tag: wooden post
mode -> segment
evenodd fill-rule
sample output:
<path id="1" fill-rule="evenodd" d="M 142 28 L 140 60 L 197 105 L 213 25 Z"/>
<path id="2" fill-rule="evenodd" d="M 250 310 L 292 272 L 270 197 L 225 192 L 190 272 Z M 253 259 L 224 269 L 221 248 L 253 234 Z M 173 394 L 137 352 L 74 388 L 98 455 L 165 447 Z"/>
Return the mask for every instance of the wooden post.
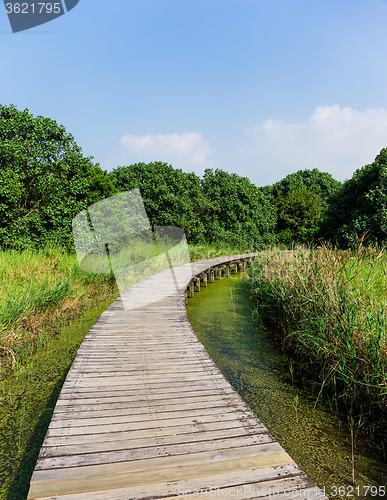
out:
<path id="1" fill-rule="evenodd" d="M 188 301 L 188 293 L 186 288 L 185 293 L 185 305 L 187 305 Z"/>
<path id="2" fill-rule="evenodd" d="M 207 287 L 207 273 L 208 272 L 204 273 L 203 278 L 202 286 L 205 287 Z"/>
<path id="3" fill-rule="evenodd" d="M 196 290 L 194 291 L 199 292 L 200 292 L 200 279 L 199 276 L 196 280 Z"/>
<path id="4" fill-rule="evenodd" d="M 189 286 L 190 288 L 190 292 L 189 297 L 192 298 L 194 297 L 194 284 L 192 281 Z"/>
<path id="5" fill-rule="evenodd" d="M 217 270 L 217 279 L 220 280 L 221 278 L 221 267 L 218 267 Z"/>
<path id="6" fill-rule="evenodd" d="M 230 266 L 228 263 L 226 266 L 226 277 L 229 277 L 230 275 Z"/>
<path id="7" fill-rule="evenodd" d="M 235 263 L 234 268 L 234 274 L 237 274 L 238 270 L 238 263 Z"/>
<path id="8" fill-rule="evenodd" d="M 214 283 L 214 272 L 213 268 L 210 272 L 210 282 L 213 283 Z"/>
<path id="9" fill-rule="evenodd" d="M 242 269 L 244 272 L 245 268 L 245 263 L 244 259 L 241 263 Z"/>

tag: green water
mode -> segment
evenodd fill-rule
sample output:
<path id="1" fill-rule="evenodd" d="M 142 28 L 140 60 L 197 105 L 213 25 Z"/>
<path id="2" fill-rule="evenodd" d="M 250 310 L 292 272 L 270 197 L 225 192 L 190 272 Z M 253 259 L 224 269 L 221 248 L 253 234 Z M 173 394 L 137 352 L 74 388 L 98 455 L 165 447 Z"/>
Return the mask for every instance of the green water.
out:
<path id="1" fill-rule="evenodd" d="M 61 388 L 78 348 L 86 334 L 98 317 L 113 300 L 100 303 L 98 307 L 89 310 L 83 318 L 73 322 L 71 326 L 63 329 L 61 333 L 52 338 L 40 350 L 33 360 L 32 364 L 28 365 L 25 370 L 9 379 L 0 389 L 0 500 L 21 500 L 27 497 L 30 479 L 54 409 Z"/>
<path id="2" fill-rule="evenodd" d="M 358 436 L 356 437 L 355 460 L 355 488 L 352 487 L 352 462 L 350 434 L 346 418 L 322 407 L 314 408 L 315 398 L 296 381 L 292 379 L 290 371 L 281 353 L 272 342 L 268 334 L 257 330 L 252 318 L 253 301 L 250 297 L 250 286 L 241 275 L 212 282 L 188 301 L 187 310 L 190 321 L 199 339 L 226 378 L 286 451 L 320 488 L 325 488 L 328 498 L 365 498 L 369 486 L 367 498 L 387 498 L 387 493 L 382 493 L 387 481 L 387 471 L 381 455 Z"/>

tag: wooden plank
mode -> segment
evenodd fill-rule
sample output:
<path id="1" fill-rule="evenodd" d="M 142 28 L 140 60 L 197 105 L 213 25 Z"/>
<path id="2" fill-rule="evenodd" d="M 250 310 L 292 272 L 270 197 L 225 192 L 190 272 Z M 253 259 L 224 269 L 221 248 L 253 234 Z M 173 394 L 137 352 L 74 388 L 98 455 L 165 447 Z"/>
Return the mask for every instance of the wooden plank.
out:
<path id="1" fill-rule="evenodd" d="M 219 488 L 220 491 L 225 489 L 242 487 L 242 496 L 239 488 L 237 497 L 243 497 L 243 494 L 249 494 L 249 490 L 254 486 L 258 489 L 260 484 L 264 484 L 264 481 L 276 480 L 281 481 L 285 479 L 295 479 L 306 477 L 299 467 L 294 463 L 280 466 L 275 466 L 262 469 L 258 469 L 230 472 L 218 475 L 209 475 L 197 478 L 188 478 L 181 480 L 171 481 L 127 487 L 109 489 L 109 500 L 121 500 L 125 499 L 142 500 L 157 498 L 175 498 L 179 495 L 180 499 L 187 497 L 187 500 L 193 500 L 199 496 L 202 490 L 204 498 L 207 490 L 208 496 L 212 496 L 214 489 Z M 66 500 L 106 500 L 106 490 L 101 491 L 88 491 L 81 493 L 69 494 L 65 497 L 61 495 L 57 496 Z M 187 492 L 199 491 L 199 495 L 195 496 Z M 307 494 L 311 493 L 311 487 L 306 490 Z M 52 500 L 52 497 L 48 498 L 46 497 L 41 500 Z M 188 494 L 181 494 L 186 491 Z"/>
<path id="2" fill-rule="evenodd" d="M 239 414 L 240 418 L 246 417 L 244 408 L 236 407 L 231 407 L 213 408 L 209 407 L 204 410 L 200 408 L 187 410 L 158 412 L 150 410 L 147 415 L 141 412 L 135 413 L 131 413 L 125 412 L 121 415 L 102 417 L 97 416 L 92 418 L 88 417 L 82 418 L 75 416 L 71 419 L 52 419 L 50 426 L 53 429 L 63 427 L 69 428 L 83 426 L 81 427 L 107 425 L 116 424 L 136 422 L 141 421 L 143 422 L 156 420 L 161 421 L 170 419 L 191 418 L 192 420 L 197 417 L 216 415 L 221 416 L 230 413 Z"/>
<path id="3" fill-rule="evenodd" d="M 180 391 L 186 392 L 190 388 L 197 388 L 201 387 L 207 390 L 226 389 L 230 388 L 230 385 L 223 379 L 220 378 L 216 380 L 216 384 L 211 380 L 194 380 L 190 382 L 189 386 L 179 380 L 171 381 L 167 386 L 163 386 L 157 383 L 148 382 L 147 387 L 148 393 L 157 390 L 157 394 Z M 81 386 L 75 387 L 71 384 L 67 384 L 66 380 L 62 388 L 61 395 L 65 396 L 71 394 L 76 398 L 79 394 L 81 398 L 86 396 L 93 397 L 100 394 L 108 394 L 129 392 L 129 394 L 140 394 L 146 390 L 139 386 L 129 389 L 127 385 L 121 385 L 117 384 L 113 387 L 95 386 L 91 392 L 90 388 Z"/>
<path id="4" fill-rule="evenodd" d="M 207 433 L 220 432 L 241 432 L 243 435 L 248 434 L 253 434 L 257 435 L 268 432 L 263 424 L 257 425 L 253 419 L 244 421 L 241 425 L 240 420 L 229 414 L 230 420 L 217 421 L 219 420 L 198 423 L 194 422 L 166 427 L 133 429 L 121 431 L 86 434 L 68 435 L 63 436 L 53 435 L 51 432 L 46 436 L 42 450 L 50 446 L 81 445 L 83 450 L 84 444 L 93 443 L 105 443 L 118 440 L 123 441 L 131 441 L 136 442 L 140 440 L 151 445 L 154 439 L 159 439 L 164 440 L 168 439 L 185 440 L 187 436 L 192 436 L 198 441 L 202 440 L 199 436 L 203 436 L 203 439 L 207 439 Z"/>
<path id="5" fill-rule="evenodd" d="M 115 463 L 136 460 L 144 460 L 154 458 L 181 456 L 187 454 L 193 455 L 199 448 L 201 452 L 210 451 L 212 452 L 228 450 L 233 448 L 246 447 L 252 447 L 254 445 L 267 445 L 275 440 L 268 434 L 262 435 L 248 435 L 218 439 L 213 439 L 210 437 L 206 440 L 186 442 L 175 444 L 159 444 L 155 446 L 149 446 L 147 442 L 145 448 L 142 442 L 142 447 L 112 448 L 104 451 L 86 452 L 83 448 L 78 448 L 78 453 L 74 454 L 63 454 L 65 450 L 61 449 L 59 456 L 40 456 L 39 464 L 35 470 L 56 469 Z M 278 448 L 278 443 L 274 443 L 275 447 Z"/>
<path id="6" fill-rule="evenodd" d="M 74 404 L 89 404 L 110 403 L 124 401 L 133 402 L 146 400 L 150 397 L 150 393 L 148 389 L 139 389 L 134 392 L 126 390 L 106 391 L 100 391 L 97 393 L 93 393 L 81 391 L 76 392 L 68 390 L 66 391 L 62 390 L 58 400 L 56 411 L 61 405 Z M 224 395 L 228 397 L 234 396 L 235 392 L 230 386 L 222 388 L 214 387 L 203 387 L 200 385 L 190 385 L 189 390 L 185 385 L 169 386 L 159 390 L 156 394 L 152 394 L 152 399 L 156 404 L 158 400 L 175 400 L 197 398 L 201 398 L 213 395 Z M 186 390 L 183 390 L 184 386 Z"/>
<path id="7" fill-rule="evenodd" d="M 251 456 L 238 457 L 226 460 L 189 462 L 185 460 L 185 465 L 179 465 L 163 467 L 161 461 L 154 464 L 156 468 L 143 470 L 144 465 L 139 461 L 99 466 L 81 467 L 74 470 L 70 469 L 57 469 L 55 481 L 49 481 L 47 471 L 34 471 L 32 478 L 30 497 L 75 493 L 86 491 L 123 487 L 172 481 L 208 475 L 270 467 L 294 463 L 290 456 L 283 451 L 272 453 L 262 450 L 262 454 Z M 81 474 L 74 476 L 74 471 Z M 178 460 L 181 464 L 181 456 Z"/>
<path id="8" fill-rule="evenodd" d="M 152 371 L 152 374 L 150 375 L 146 366 L 132 366 L 123 368 L 120 370 L 117 369 L 107 370 L 100 366 L 99 370 L 90 370 L 87 367 L 87 373 L 85 370 L 82 374 L 82 379 L 96 379 L 99 377 L 108 377 L 110 378 L 115 376 L 124 377 L 128 376 L 132 379 L 146 374 L 150 377 L 158 377 L 161 375 L 174 375 L 186 374 L 189 369 L 190 375 L 206 375 L 215 373 L 218 374 L 220 373 L 210 365 L 207 368 L 199 364 L 195 365 L 189 364 L 181 366 L 180 365 L 170 366 L 168 364 L 164 364 L 160 367 L 156 365 Z M 71 380 L 75 379 L 79 376 L 76 372 L 69 376 L 67 380 Z"/>
<path id="9" fill-rule="evenodd" d="M 236 398 L 229 399 L 213 396 L 215 397 L 208 397 L 204 402 L 202 398 L 197 398 L 193 401 L 181 402 L 177 400 L 172 400 L 172 402 L 158 401 L 156 403 L 152 401 L 143 401 L 140 403 L 129 402 L 113 403 L 101 405 L 90 405 L 76 406 L 70 405 L 66 407 L 62 406 L 58 407 L 53 418 L 57 420 L 76 416 L 76 418 L 89 418 L 91 413 L 95 417 L 100 415 L 107 416 L 121 415 L 130 412 L 132 415 L 138 413 L 143 413 L 151 408 L 155 411 L 160 412 L 169 412 L 182 411 L 196 409 L 205 409 L 209 404 L 213 408 L 220 409 L 224 407 L 233 407 L 244 408 Z"/>
<path id="10" fill-rule="evenodd" d="M 115 423 L 98 425 L 86 426 L 60 427 L 50 426 L 47 432 L 47 436 L 66 436 L 86 434 L 93 434 L 123 431 L 128 431 L 142 429 L 158 429 L 172 427 L 179 425 L 196 425 L 200 426 L 210 422 L 221 422 L 233 420 L 241 420 L 241 416 L 232 412 L 221 414 L 213 413 L 209 415 L 200 415 L 200 418 L 185 417 L 164 419 L 155 419 L 150 416 L 145 417 L 140 420 L 122 423 Z M 255 421 L 252 417 L 242 419 L 247 424 L 254 425 Z"/>
<path id="11" fill-rule="evenodd" d="M 140 411 L 144 412 L 151 404 L 159 410 L 164 412 L 168 407 L 170 411 L 177 409 L 185 409 L 205 407 L 210 403 L 212 407 L 230 405 L 239 401 L 230 394 L 227 398 L 217 394 L 210 396 L 208 394 L 206 400 L 203 400 L 203 396 L 199 396 L 184 398 L 160 399 L 150 401 L 145 398 L 138 400 L 133 399 L 128 401 L 128 398 L 106 398 L 107 401 L 92 399 L 90 401 L 84 400 L 82 404 L 71 401 L 66 405 L 62 404 L 57 406 L 55 414 L 55 418 L 61 418 L 61 414 L 74 413 L 83 412 L 94 411 L 92 412 L 107 410 L 123 409 L 135 411 Z"/>
<path id="12" fill-rule="evenodd" d="M 181 416 L 187 416 L 208 415 L 213 413 L 243 411 L 245 410 L 243 406 L 235 404 L 231 405 L 224 401 L 213 402 L 212 399 L 201 403 L 169 406 L 158 406 L 151 404 L 136 408 L 129 406 L 122 408 L 103 409 L 93 408 L 82 411 L 67 411 L 53 414 L 52 422 L 58 421 L 65 425 L 70 425 L 70 421 L 74 421 L 82 423 L 88 421 L 99 424 L 100 419 L 118 419 L 122 422 L 121 417 L 127 417 L 130 413 L 130 418 L 139 416 L 142 417 L 146 411 L 153 415 L 157 413 L 157 417 L 166 418 L 170 417 L 177 418 Z M 208 408 L 208 402 L 211 408 Z"/>
<path id="13" fill-rule="evenodd" d="M 132 433 L 126 433 L 122 437 L 115 440 L 103 441 L 98 441 L 94 438 L 89 442 L 83 442 L 82 447 L 79 446 L 79 441 L 72 445 L 50 439 L 45 440 L 45 445 L 41 448 L 40 458 L 44 458 L 54 456 L 63 456 L 78 455 L 81 449 L 83 454 L 90 453 L 95 453 L 116 450 L 131 450 L 137 448 L 144 448 L 166 446 L 174 444 L 179 444 L 240 437 L 252 436 L 255 443 L 270 442 L 275 440 L 262 425 L 262 433 L 251 433 L 245 428 L 239 426 L 224 429 L 214 428 L 209 430 L 191 433 L 180 433 L 170 434 L 170 432 L 163 436 L 158 437 L 146 435 L 139 438 L 135 439 Z"/>

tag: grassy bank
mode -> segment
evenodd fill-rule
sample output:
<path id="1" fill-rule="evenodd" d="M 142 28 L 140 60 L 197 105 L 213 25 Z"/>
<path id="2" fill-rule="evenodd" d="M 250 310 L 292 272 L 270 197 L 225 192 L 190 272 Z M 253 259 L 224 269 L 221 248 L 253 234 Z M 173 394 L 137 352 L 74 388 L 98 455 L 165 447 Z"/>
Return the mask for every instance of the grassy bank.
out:
<path id="1" fill-rule="evenodd" d="M 80 270 L 75 255 L 68 255 L 59 248 L 49 248 L 39 251 L 0 251 L 0 331 L 1 379 L 11 372 L 29 364 L 33 353 L 42 346 L 65 326 L 101 301 L 117 296 L 118 292 L 113 275 L 107 275 L 87 273 Z"/>
<path id="2" fill-rule="evenodd" d="M 356 251 L 344 251 L 321 248 L 314 250 L 300 248 L 290 251 L 269 251 L 261 253 L 253 270 L 253 291 L 257 300 L 255 314 L 260 323 L 270 331 L 282 345 L 283 349 L 295 354 L 296 367 L 315 392 L 317 401 L 324 398 L 331 406 L 346 411 L 350 428 L 357 429 L 362 427 L 370 433 L 371 437 L 380 436 L 387 455 L 387 336 L 386 331 L 387 309 L 387 258 L 385 252 L 374 249 L 365 249 L 360 245 Z"/>
<path id="3" fill-rule="evenodd" d="M 119 293 L 113 274 L 86 273 L 80 269 L 75 254 L 68 255 L 60 247 L 44 249 L 40 251 L 0 251 L 0 381 L 15 371 L 21 370 L 32 363 L 33 354 L 44 345 L 66 325 L 100 302 L 117 297 Z M 223 245 L 213 246 L 205 245 L 189 246 L 191 261 L 244 252 L 247 250 L 233 248 Z M 135 255 L 129 256 L 135 261 L 147 254 L 135 245 Z"/>

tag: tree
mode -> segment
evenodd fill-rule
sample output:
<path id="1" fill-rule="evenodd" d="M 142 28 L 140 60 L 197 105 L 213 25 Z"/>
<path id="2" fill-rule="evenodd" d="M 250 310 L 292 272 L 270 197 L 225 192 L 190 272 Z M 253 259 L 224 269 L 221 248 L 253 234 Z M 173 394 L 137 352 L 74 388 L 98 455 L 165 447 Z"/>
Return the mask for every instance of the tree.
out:
<path id="1" fill-rule="evenodd" d="M 14 105 L 6 106 L 0 105 L 0 244 L 3 248 L 12 247 L 17 249 L 34 248 L 44 245 L 48 242 L 57 242 L 65 246 L 69 250 L 73 248 L 72 231 L 72 219 L 90 204 L 117 193 L 114 182 L 97 164 L 93 164 L 90 157 L 83 157 L 80 147 L 76 144 L 72 135 L 66 132 L 65 127 L 46 117 L 39 116 L 35 117 L 27 110 L 19 111 Z"/>
<path id="2" fill-rule="evenodd" d="M 333 178 L 329 173 L 321 172 L 317 169 L 309 170 L 305 169 L 290 174 L 280 181 L 274 184 L 272 188 L 272 194 L 274 202 L 277 209 L 278 218 L 277 231 L 279 240 L 288 244 L 293 241 L 297 241 L 305 243 L 314 239 L 319 233 L 321 225 L 325 219 L 329 205 L 331 201 L 340 188 L 341 183 Z"/>
<path id="3" fill-rule="evenodd" d="M 278 224 L 277 228 L 279 240 L 284 243 L 289 244 L 293 241 L 308 242 L 313 240 L 319 230 L 319 226 L 325 211 L 325 208 L 319 195 L 305 187 L 289 191 L 284 197 L 279 193 L 275 199 L 275 205 L 277 209 L 278 220 Z"/>
<path id="4" fill-rule="evenodd" d="M 357 238 L 366 234 L 366 241 L 370 244 L 387 244 L 387 149 L 383 148 L 376 157 L 374 162 L 356 170 L 352 178 L 346 181 L 338 193 L 332 200 L 326 221 L 321 229 L 321 234 L 327 239 L 337 240 L 341 247 L 355 246 Z"/>
<path id="5" fill-rule="evenodd" d="M 279 192 L 282 196 L 286 196 L 290 192 L 304 187 L 313 192 L 319 195 L 322 200 L 327 204 L 329 203 L 332 198 L 338 191 L 340 189 L 341 183 L 333 178 L 332 175 L 326 172 L 321 172 L 316 168 L 311 170 L 305 169 L 289 174 L 283 179 L 273 185 L 272 193 L 275 197 Z"/>
<path id="6" fill-rule="evenodd" d="M 121 191 L 126 191 L 137 188 L 140 190 L 147 214 L 152 226 L 176 226 L 184 230 L 188 241 L 192 243 L 204 242 L 205 236 L 205 215 L 207 201 L 204 197 L 200 184 L 200 178 L 193 173 L 186 173 L 179 169 L 175 169 L 166 163 L 160 162 L 147 163 L 139 163 L 128 166 L 117 167 L 109 175 L 116 180 L 116 186 Z"/>
<path id="7" fill-rule="evenodd" d="M 265 194 L 251 182 L 248 178 L 229 173 L 216 168 L 215 172 L 211 169 L 206 169 L 201 185 L 205 196 L 208 200 L 207 219 L 207 241 L 212 240 L 226 242 L 234 245 L 245 246 L 256 249 L 275 242 L 274 231 L 277 219 L 275 208 L 269 196 Z"/>
<path id="8" fill-rule="evenodd" d="M 186 173 L 160 161 L 148 164 L 141 163 L 114 169 L 110 175 L 116 177 L 116 187 L 123 191 L 139 187 L 151 225 L 167 225 L 180 227 L 184 230 L 190 243 L 222 243 L 256 248 L 260 245 L 274 242 L 273 232 L 276 221 L 275 208 L 268 197 L 263 194 L 248 179 L 219 170 L 206 169 L 202 182 L 194 173 Z"/>

